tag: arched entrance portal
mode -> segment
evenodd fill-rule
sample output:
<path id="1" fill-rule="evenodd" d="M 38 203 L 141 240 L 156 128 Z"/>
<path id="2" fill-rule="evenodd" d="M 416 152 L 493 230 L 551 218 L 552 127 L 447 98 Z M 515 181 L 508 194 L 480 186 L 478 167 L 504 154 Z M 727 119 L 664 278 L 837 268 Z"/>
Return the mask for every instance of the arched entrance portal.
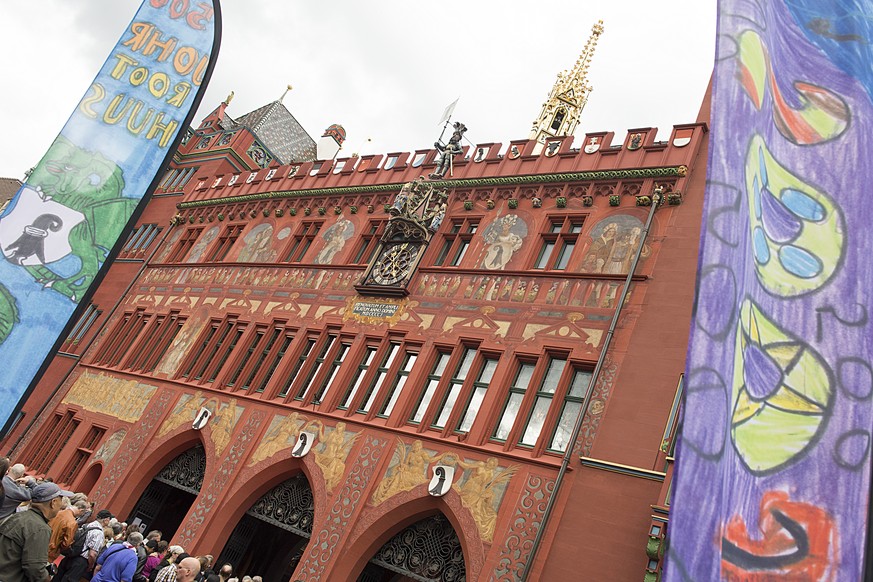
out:
<path id="1" fill-rule="evenodd" d="M 206 468 L 206 457 L 204 447 L 198 444 L 179 455 L 171 461 L 155 476 L 141 496 L 128 519 L 128 523 L 133 523 L 138 519 L 144 530 L 161 530 L 164 539 L 172 539 L 200 491 Z"/>
<path id="2" fill-rule="evenodd" d="M 466 582 L 466 571 L 463 552 L 458 536 L 448 519 L 443 514 L 436 514 L 413 524 L 394 536 L 378 550 L 359 577 L 357 582 Z"/>
<path id="3" fill-rule="evenodd" d="M 265 581 L 286 582 L 290 579 L 302 556 L 311 535 L 314 513 L 314 501 L 309 483 L 302 473 L 275 486 L 253 504 L 236 526 L 217 561 L 217 568 L 228 562 L 234 567 L 234 576 L 262 576 Z"/>

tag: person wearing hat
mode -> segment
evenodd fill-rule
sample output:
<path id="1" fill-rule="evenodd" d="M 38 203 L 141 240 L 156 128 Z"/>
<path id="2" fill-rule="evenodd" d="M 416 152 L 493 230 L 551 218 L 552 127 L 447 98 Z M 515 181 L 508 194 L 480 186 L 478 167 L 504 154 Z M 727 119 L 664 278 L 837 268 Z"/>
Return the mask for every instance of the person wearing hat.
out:
<path id="1" fill-rule="evenodd" d="M 59 565 L 57 574 L 52 578 L 53 582 L 78 582 L 89 571 L 93 570 L 98 554 L 105 544 L 103 529 L 108 527 L 114 516 L 110 511 L 104 509 L 97 512 L 94 520 L 85 524 L 82 528 L 86 531 L 85 544 L 82 554 L 65 557 Z"/>
<path id="2" fill-rule="evenodd" d="M 57 483 L 45 482 L 34 486 L 31 491 L 31 504 L 28 510 L 12 514 L 0 527 L 0 579 L 4 582 L 45 582 L 49 576 L 46 567 L 48 563 L 48 548 L 52 530 L 48 524 L 49 520 L 55 517 L 63 506 L 63 497 L 72 496 L 72 492 L 61 490 Z"/>

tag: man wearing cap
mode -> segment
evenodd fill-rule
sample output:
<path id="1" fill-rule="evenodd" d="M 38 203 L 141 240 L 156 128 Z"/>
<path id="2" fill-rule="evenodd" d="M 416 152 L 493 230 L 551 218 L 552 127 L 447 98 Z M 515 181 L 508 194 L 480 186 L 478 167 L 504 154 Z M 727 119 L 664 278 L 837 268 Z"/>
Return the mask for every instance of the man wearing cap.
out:
<path id="1" fill-rule="evenodd" d="M 78 582 L 89 571 L 93 569 L 98 554 L 104 545 L 105 541 L 103 529 L 109 525 L 114 516 L 110 511 L 104 509 L 97 512 L 95 519 L 82 527 L 86 530 L 85 546 L 81 554 L 64 558 L 59 565 L 57 573 L 52 582 Z M 7 582 L 1 578 L 2 582 Z"/>
<path id="2" fill-rule="evenodd" d="M 46 567 L 48 563 L 48 546 L 52 531 L 47 522 L 56 515 L 63 505 L 62 497 L 71 497 L 72 492 L 61 490 L 55 483 L 45 482 L 34 486 L 31 491 L 31 504 L 29 510 L 12 514 L 0 527 L 0 579 L 4 582 L 46 582 L 49 577 Z"/>

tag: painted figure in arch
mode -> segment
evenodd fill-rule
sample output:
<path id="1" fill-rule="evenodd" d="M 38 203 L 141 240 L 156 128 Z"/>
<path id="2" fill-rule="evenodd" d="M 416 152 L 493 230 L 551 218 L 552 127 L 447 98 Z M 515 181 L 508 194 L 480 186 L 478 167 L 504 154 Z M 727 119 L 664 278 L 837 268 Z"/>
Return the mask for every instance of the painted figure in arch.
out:
<path id="1" fill-rule="evenodd" d="M 482 265 L 485 269 L 494 270 L 503 270 L 512 258 L 515 252 L 520 249 L 527 234 L 527 224 L 515 214 L 509 214 L 501 218 L 498 218 L 487 227 L 483 233 L 483 238 L 488 245 Z"/>
<path id="2" fill-rule="evenodd" d="M 338 253 L 344 248 L 346 242 L 354 233 L 354 226 L 352 222 L 340 215 L 340 217 L 335 224 L 325 230 L 322 237 L 325 241 L 325 245 L 315 258 L 314 264 L 331 264 L 334 257 Z"/>

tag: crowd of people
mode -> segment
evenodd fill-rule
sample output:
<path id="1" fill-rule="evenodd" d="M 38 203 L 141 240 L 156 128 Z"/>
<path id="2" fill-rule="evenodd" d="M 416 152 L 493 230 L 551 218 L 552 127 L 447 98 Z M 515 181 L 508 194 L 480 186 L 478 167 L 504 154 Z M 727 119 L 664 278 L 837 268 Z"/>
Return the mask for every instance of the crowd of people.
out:
<path id="1" fill-rule="evenodd" d="M 37 479 L 27 474 L 26 466 L 18 463 L 10 465 L 9 458 L 0 458 L 0 472 L 3 476 L 0 493 L 0 582 L 79 582 L 83 580 L 95 582 L 239 582 L 230 563 L 213 570 L 213 555 L 191 556 L 180 546 L 168 544 L 157 529 L 144 536 L 138 524 L 121 523 L 109 509 L 97 509 L 85 494 L 63 490 L 49 478 Z M 245 576 L 241 582 L 262 582 L 261 578 Z"/>

